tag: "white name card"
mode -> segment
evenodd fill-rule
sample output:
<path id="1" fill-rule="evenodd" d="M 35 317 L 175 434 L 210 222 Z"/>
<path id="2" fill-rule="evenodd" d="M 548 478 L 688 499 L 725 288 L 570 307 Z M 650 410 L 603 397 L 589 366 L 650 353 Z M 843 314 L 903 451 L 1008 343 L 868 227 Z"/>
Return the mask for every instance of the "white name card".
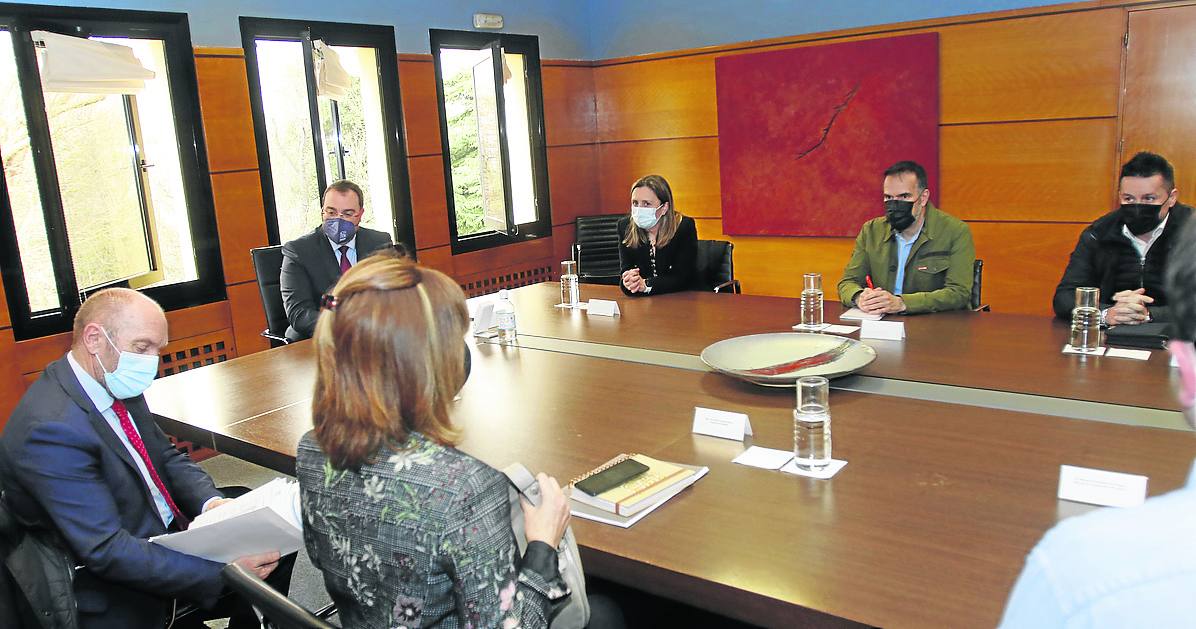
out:
<path id="1" fill-rule="evenodd" d="M 588 312 L 592 315 L 612 316 L 620 315 L 620 309 L 617 301 L 612 300 L 590 299 L 588 303 Z"/>
<path id="2" fill-rule="evenodd" d="M 693 426 L 693 433 L 734 440 L 743 441 L 745 436 L 753 434 L 748 415 L 740 413 L 695 407 Z"/>
<path id="3" fill-rule="evenodd" d="M 1148 477 L 1066 465 L 1061 465 L 1058 498 L 1073 501 L 1104 506 L 1125 507 L 1135 506 L 1143 503 L 1146 497 Z"/>
<path id="4" fill-rule="evenodd" d="M 1150 359 L 1151 353 L 1149 350 L 1140 350 L 1116 348 L 1110 348 L 1106 351 L 1105 355 L 1109 357 L 1133 359 L 1135 360 L 1146 361 Z"/>
<path id="5" fill-rule="evenodd" d="M 860 339 L 866 338 L 890 340 L 903 340 L 905 336 L 904 322 L 879 321 L 861 320 Z"/>
<path id="6" fill-rule="evenodd" d="M 475 336 L 488 332 L 493 325 L 493 314 L 495 305 L 493 301 L 479 304 L 473 323 L 472 331 Z"/>

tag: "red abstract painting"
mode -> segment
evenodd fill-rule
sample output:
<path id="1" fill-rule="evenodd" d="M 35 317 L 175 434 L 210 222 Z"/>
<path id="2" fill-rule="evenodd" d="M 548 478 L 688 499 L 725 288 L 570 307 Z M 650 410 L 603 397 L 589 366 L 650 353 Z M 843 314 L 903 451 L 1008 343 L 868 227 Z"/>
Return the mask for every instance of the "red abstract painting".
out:
<path id="1" fill-rule="evenodd" d="M 882 215 L 882 170 L 900 160 L 915 160 L 927 169 L 932 201 L 937 199 L 939 98 L 938 35 L 933 33 L 720 57 L 715 60 L 724 233 L 738 235 L 855 236 L 864 221 Z"/>

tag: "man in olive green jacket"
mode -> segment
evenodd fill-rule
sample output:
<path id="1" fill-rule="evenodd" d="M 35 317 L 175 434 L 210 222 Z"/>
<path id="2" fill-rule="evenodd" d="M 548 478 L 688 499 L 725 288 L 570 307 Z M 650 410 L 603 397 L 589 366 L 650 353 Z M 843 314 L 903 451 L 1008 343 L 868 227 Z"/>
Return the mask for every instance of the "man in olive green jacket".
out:
<path id="1" fill-rule="evenodd" d="M 925 170 L 915 162 L 902 161 L 885 170 L 883 188 L 886 216 L 873 219 L 864 224 L 857 238 L 852 256 L 838 285 L 840 299 L 847 306 L 854 306 L 869 314 L 894 313 L 914 314 L 968 308 L 972 290 L 975 253 L 971 232 L 967 224 L 935 208 L 930 202 Z"/>

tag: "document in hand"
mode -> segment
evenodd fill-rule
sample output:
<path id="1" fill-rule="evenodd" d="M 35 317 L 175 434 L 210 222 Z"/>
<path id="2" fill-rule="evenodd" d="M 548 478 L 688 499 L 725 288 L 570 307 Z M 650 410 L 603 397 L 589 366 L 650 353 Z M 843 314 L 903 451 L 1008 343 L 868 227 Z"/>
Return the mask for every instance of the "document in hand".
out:
<path id="1" fill-rule="evenodd" d="M 186 531 L 151 538 L 151 542 L 176 551 L 225 564 L 242 556 L 278 550 L 283 555 L 297 551 L 302 543 L 302 522 L 298 483 L 281 477 L 197 517 Z"/>
<path id="2" fill-rule="evenodd" d="M 659 506 L 694 483 L 710 470 L 705 467 L 664 462 L 639 454 L 622 454 L 594 470 L 572 481 L 570 489 L 571 511 L 575 516 L 627 528 Z M 590 496 L 572 487 L 575 483 L 601 471 L 629 457 L 649 467 L 647 472 L 621 485 L 596 496 Z"/>

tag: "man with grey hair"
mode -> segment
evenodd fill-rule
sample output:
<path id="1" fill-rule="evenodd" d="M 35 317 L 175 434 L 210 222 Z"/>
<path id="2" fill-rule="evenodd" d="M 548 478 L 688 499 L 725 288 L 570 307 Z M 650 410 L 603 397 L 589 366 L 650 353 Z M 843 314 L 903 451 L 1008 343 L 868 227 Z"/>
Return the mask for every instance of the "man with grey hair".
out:
<path id="1" fill-rule="evenodd" d="M 1136 508 L 1104 509 L 1063 521 L 1047 533 L 1030 554 L 1009 599 L 1001 627 L 1168 627 L 1191 626 L 1196 616 L 1196 504 L 1196 464 L 1185 488 L 1152 498 Z M 1189 221 L 1170 252 L 1166 277 L 1174 336 L 1168 346 L 1178 365 L 1179 395 L 1188 424 L 1196 429 L 1196 281 L 1196 222 Z"/>
<path id="2" fill-rule="evenodd" d="M 157 303 L 134 290 L 115 288 L 98 292 L 85 301 L 75 318 L 71 351 L 49 365 L 22 398 L 0 436 L 0 478 L 7 507 L 27 528 L 53 532 L 81 567 L 75 572 L 74 591 L 80 627 L 163 627 L 170 618 L 172 602 L 181 599 L 212 607 L 223 592 L 221 564 L 174 551 L 148 541 L 151 537 L 186 528 L 190 519 L 227 501 L 208 475 L 173 445 L 156 425 L 142 394 L 156 376 L 159 354 L 168 342 L 167 320 Z M 280 562 L 277 551 L 239 559 L 235 562 L 266 578 Z M 230 626 L 255 621 L 248 606 L 226 598 L 218 608 L 239 610 Z"/>

